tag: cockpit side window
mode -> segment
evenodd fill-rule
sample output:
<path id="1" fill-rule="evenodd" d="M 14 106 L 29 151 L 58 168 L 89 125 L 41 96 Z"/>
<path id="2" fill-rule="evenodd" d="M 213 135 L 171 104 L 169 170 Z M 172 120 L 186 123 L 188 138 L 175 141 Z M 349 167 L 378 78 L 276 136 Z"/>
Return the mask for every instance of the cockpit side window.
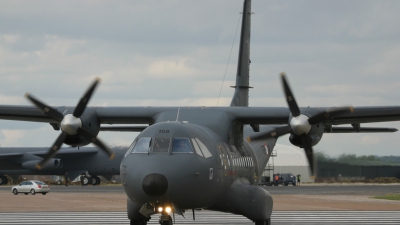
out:
<path id="1" fill-rule="evenodd" d="M 139 139 L 132 151 L 132 153 L 148 153 L 151 145 L 151 138 L 149 137 L 143 137 Z"/>
<path id="2" fill-rule="evenodd" d="M 170 141 L 171 141 L 170 138 L 155 138 L 154 144 L 153 147 L 153 152 L 156 153 L 164 152 L 164 153 L 169 151 Z"/>
<path id="3" fill-rule="evenodd" d="M 208 158 L 212 156 L 212 155 L 208 148 L 205 146 L 203 142 L 202 142 L 197 138 L 195 138 L 196 143 L 197 143 L 201 150 L 205 158 Z"/>
<path id="4" fill-rule="evenodd" d="M 194 153 L 192 147 L 188 138 L 174 138 L 173 141 L 172 153 Z"/>
<path id="5" fill-rule="evenodd" d="M 200 156 L 203 157 L 205 156 L 203 154 L 195 139 L 193 137 L 191 140 L 196 153 Z"/>

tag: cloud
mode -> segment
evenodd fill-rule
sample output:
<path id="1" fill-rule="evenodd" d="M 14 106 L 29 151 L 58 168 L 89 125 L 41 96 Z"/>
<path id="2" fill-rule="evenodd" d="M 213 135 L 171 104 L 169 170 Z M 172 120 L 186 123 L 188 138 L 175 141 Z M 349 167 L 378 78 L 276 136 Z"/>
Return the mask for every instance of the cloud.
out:
<path id="1" fill-rule="evenodd" d="M 14 146 L 22 141 L 26 133 L 26 131 L 24 130 L 2 130 L 2 134 L 4 134 L 0 137 L 1 141 L 1 145 L 4 146 Z"/>
<path id="2" fill-rule="evenodd" d="M 369 146 L 370 145 L 377 145 L 381 143 L 382 143 L 381 137 L 380 139 L 379 137 L 372 135 L 368 135 L 363 137 L 359 140 L 358 139 L 358 143 L 360 143 L 360 144 Z"/>
<path id="3" fill-rule="evenodd" d="M 29 2 L 16 0 L 3 2 L 0 13 L 0 104 L 15 104 L 30 105 L 22 95 L 28 91 L 50 105 L 75 105 L 95 77 L 100 77 L 103 81 L 88 105 L 113 106 L 193 106 L 197 105 L 216 106 L 225 70 L 228 66 L 218 106 L 229 106 L 234 91 L 230 87 L 235 81 L 239 36 L 237 32 L 230 61 L 228 61 L 243 1 L 222 0 L 186 1 L 180 0 L 114 1 L 41 1 Z M 279 72 L 286 71 L 299 106 L 376 105 L 399 105 L 400 13 L 400 2 L 396 1 L 289 1 L 267 1 L 252 1 L 252 19 L 250 81 L 251 86 L 249 102 L 251 106 L 281 106 L 286 107 L 279 78 Z M 3 140 L 10 145 L 17 146 L 49 146 L 58 134 L 47 124 L 40 125 L 23 122 L 2 123 L 2 129 L 20 131 L 24 138 Z M 376 152 L 376 146 L 359 143 L 363 135 L 325 135 L 317 147 L 332 152 Z M 381 138 L 382 147 L 387 149 L 379 154 L 389 153 L 397 144 L 395 134 L 384 134 L 391 139 Z M 101 137 L 113 144 L 118 142 L 129 143 L 134 139 L 128 135 L 120 138 L 113 134 L 101 133 Z M 35 132 L 22 133 L 24 127 Z"/>
<path id="4" fill-rule="evenodd" d="M 169 79 L 173 79 L 185 77 L 189 77 L 193 74 L 193 70 L 187 66 L 187 59 L 174 59 L 176 60 L 169 59 L 165 59 L 163 60 L 158 60 L 150 63 L 147 70 L 150 77 L 154 78 Z"/>

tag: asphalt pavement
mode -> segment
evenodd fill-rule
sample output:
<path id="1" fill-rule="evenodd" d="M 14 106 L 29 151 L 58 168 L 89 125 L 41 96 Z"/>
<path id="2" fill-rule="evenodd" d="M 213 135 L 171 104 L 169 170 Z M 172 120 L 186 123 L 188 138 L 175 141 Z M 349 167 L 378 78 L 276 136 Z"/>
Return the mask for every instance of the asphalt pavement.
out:
<path id="1" fill-rule="evenodd" d="M 400 184 L 307 184 L 300 186 L 261 186 L 264 188 L 272 195 L 286 195 L 291 194 L 314 195 L 368 195 L 372 196 L 379 195 L 383 195 L 389 193 L 400 193 Z M 51 185 L 51 192 L 68 193 L 124 193 L 123 185 L 103 185 L 93 186 L 91 185 L 87 186 L 71 185 L 67 186 L 63 185 Z M 10 192 L 12 185 L 0 186 L 0 191 Z"/>

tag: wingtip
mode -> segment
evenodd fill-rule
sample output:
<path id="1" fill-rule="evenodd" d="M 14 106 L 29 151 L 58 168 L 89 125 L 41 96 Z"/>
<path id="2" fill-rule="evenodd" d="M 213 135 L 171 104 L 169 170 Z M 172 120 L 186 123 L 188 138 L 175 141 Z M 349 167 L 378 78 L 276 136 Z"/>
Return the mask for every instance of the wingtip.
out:
<path id="1" fill-rule="evenodd" d="M 281 72 L 280 75 L 281 76 L 283 77 L 286 76 L 285 72 Z"/>
<path id="2" fill-rule="evenodd" d="M 28 98 L 30 94 L 29 92 L 26 92 L 24 96 L 24 97 Z"/>
<path id="3" fill-rule="evenodd" d="M 101 78 L 97 77 L 96 76 L 96 81 L 99 82 L 101 82 Z"/>
<path id="4" fill-rule="evenodd" d="M 39 170 L 43 169 L 42 168 L 39 164 L 36 164 L 35 167 Z"/>
<path id="5" fill-rule="evenodd" d="M 350 108 L 350 112 L 353 113 L 354 113 L 354 107 L 352 105 Z"/>

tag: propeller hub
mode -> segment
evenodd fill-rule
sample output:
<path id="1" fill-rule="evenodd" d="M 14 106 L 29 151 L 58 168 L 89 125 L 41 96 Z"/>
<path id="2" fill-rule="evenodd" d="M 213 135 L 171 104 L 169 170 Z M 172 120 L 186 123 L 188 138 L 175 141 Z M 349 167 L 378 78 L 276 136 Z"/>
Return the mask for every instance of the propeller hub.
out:
<path id="1" fill-rule="evenodd" d="M 311 129 L 311 126 L 308 120 L 309 118 L 306 116 L 302 114 L 298 115 L 300 116 L 294 117 L 290 120 L 290 126 L 292 130 L 292 131 L 295 135 L 300 136 L 303 134 L 307 134 Z"/>
<path id="2" fill-rule="evenodd" d="M 77 130 L 82 126 L 82 122 L 81 119 L 76 117 L 71 114 L 69 114 L 65 116 L 61 122 L 61 130 L 68 134 L 69 135 L 73 135 L 77 134 Z"/>

